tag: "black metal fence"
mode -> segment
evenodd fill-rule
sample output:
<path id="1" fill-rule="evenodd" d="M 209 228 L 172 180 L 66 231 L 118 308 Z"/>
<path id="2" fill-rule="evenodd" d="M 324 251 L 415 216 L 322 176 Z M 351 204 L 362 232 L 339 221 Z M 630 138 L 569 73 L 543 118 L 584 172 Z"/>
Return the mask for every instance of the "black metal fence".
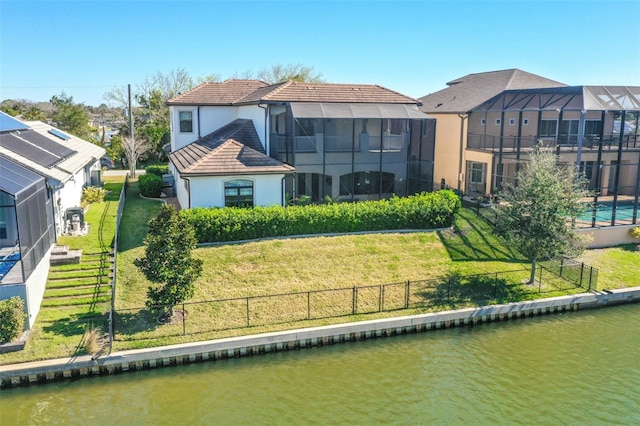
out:
<path id="1" fill-rule="evenodd" d="M 443 310 L 469 306 L 490 305 L 534 298 L 541 294 L 551 295 L 578 292 L 596 287 L 597 270 L 583 264 L 580 268 L 563 260 L 557 264 L 551 262 L 540 266 L 536 275 L 536 283 L 530 285 L 522 284 L 522 280 L 529 277 L 530 269 L 522 269 L 475 275 L 453 275 L 431 280 L 417 280 L 386 284 L 268 295 L 184 303 L 175 307 L 180 313 L 180 321 L 158 327 L 154 314 L 146 308 L 120 309 L 115 314 L 117 339 L 128 340 L 201 333 L 278 324 L 420 308 Z"/>
<path id="2" fill-rule="evenodd" d="M 544 271 L 556 275 L 564 280 L 574 283 L 578 287 L 580 287 L 588 291 L 596 291 L 598 286 L 598 280 L 599 270 L 582 262 L 571 259 L 562 258 L 562 259 L 546 261 L 541 263 L 539 270 L 540 275 Z M 538 281 L 542 281 L 541 276 Z"/>
<path id="3" fill-rule="evenodd" d="M 124 184 L 121 191 L 118 203 L 118 207 L 116 215 L 116 225 L 113 243 L 113 255 L 114 259 L 113 266 L 113 275 L 111 291 L 111 302 L 109 316 L 108 320 L 109 324 L 109 352 L 112 348 L 112 343 L 114 339 L 115 305 L 116 292 L 117 272 L 118 237 L 121 218 L 124 210 L 127 191 L 129 186 L 129 174 L 125 178 Z"/>

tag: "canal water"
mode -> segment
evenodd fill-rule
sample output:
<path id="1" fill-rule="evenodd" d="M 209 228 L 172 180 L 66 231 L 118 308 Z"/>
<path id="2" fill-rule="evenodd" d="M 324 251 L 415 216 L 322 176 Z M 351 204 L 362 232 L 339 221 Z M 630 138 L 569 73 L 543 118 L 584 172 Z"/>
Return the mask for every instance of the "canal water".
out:
<path id="1" fill-rule="evenodd" d="M 87 425 L 296 424 L 304 425 L 359 424 L 640 424 L 640 304 L 569 313 L 445 330 L 253 357 L 243 358 L 7 390 L 0 392 L 0 422 L 1 426 L 37 424 Z"/>

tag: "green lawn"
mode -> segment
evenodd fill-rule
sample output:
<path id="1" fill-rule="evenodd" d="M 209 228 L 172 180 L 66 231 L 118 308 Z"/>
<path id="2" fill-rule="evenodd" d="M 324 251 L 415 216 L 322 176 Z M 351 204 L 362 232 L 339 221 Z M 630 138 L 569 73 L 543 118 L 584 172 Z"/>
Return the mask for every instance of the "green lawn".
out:
<path id="1" fill-rule="evenodd" d="M 108 276 L 111 256 L 111 247 L 115 232 L 117 206 L 124 177 L 116 180 L 107 180 L 104 185 L 107 192 L 104 202 L 92 204 L 84 218 L 89 225 L 89 233 L 84 236 L 63 236 L 58 239 L 58 245 L 66 245 L 73 249 L 83 249 L 81 264 L 51 266 L 43 303 L 24 350 L 0 355 L 0 364 L 5 364 L 50 358 L 67 357 L 86 353 L 82 343 L 85 329 L 90 326 L 100 327 L 106 332 L 111 296 Z"/>
<path id="2" fill-rule="evenodd" d="M 450 291 L 464 296 L 458 307 L 553 296 L 582 290 L 557 291 L 550 287 L 522 286 L 504 287 L 489 297 L 475 295 L 473 288 L 481 279 L 464 286 L 446 286 L 458 275 L 517 271 L 500 276 L 510 283 L 518 283 L 528 276 L 528 262 L 493 235 L 491 227 L 469 210 L 463 209 L 453 229 L 439 232 L 391 233 L 271 240 L 197 248 L 193 255 L 206 261 L 204 271 L 196 286 L 196 294 L 186 307 L 188 316 L 185 323 L 159 325 L 143 308 L 149 283 L 133 264 L 135 259 L 144 255 L 143 240 L 147 231 L 147 221 L 160 211 L 161 202 L 139 198 L 137 183 L 131 182 L 119 233 L 116 303 L 118 314 L 117 332 L 114 350 L 120 350 L 376 318 L 400 316 L 452 308 L 441 296 Z M 55 300 L 41 311 L 25 351 L 0 356 L 1 364 L 82 354 L 81 339 L 87 324 L 105 324 L 108 295 L 100 288 L 86 295 L 87 279 L 95 278 L 93 265 L 83 262 L 79 267 L 61 266 L 52 269 L 47 291 L 71 296 L 82 305 L 56 307 Z M 622 248 L 587 251 L 581 260 L 601 268 L 599 289 L 638 285 L 635 272 L 640 261 L 640 252 Z M 215 305 L 196 303 L 216 299 L 244 298 L 262 295 L 317 291 L 313 294 L 315 311 L 326 310 L 327 316 L 351 310 L 353 286 L 372 286 L 358 291 L 357 314 L 332 318 L 300 321 L 307 315 L 306 294 L 252 300 L 251 327 L 241 328 L 246 322 L 246 299 Z M 92 226 L 89 236 L 63 239 L 61 243 L 90 252 L 103 250 L 115 225 L 103 226 L 102 245 Z M 379 313 L 364 313 L 378 310 L 380 285 L 398 283 L 385 287 L 386 309 L 403 306 L 406 280 L 413 281 L 410 288 L 411 308 Z M 92 223 L 107 210 L 107 216 L 115 218 L 116 202 L 92 205 L 86 220 Z M 421 298 L 434 295 L 440 301 L 427 307 L 414 306 Z M 292 310 L 282 315 L 282 301 Z M 332 308 L 336 301 L 346 301 L 342 307 Z M 118 187 L 114 186 L 111 195 L 117 200 Z M 345 290 L 323 293 L 319 291 L 338 288 Z M 182 337 L 183 325 L 187 335 Z"/>
<path id="3" fill-rule="evenodd" d="M 627 244 L 619 246 L 603 249 L 593 249 L 585 251 L 578 260 L 595 267 L 599 269 L 598 286 L 599 289 L 612 289 L 626 287 L 640 286 L 640 252 L 634 244 Z"/>

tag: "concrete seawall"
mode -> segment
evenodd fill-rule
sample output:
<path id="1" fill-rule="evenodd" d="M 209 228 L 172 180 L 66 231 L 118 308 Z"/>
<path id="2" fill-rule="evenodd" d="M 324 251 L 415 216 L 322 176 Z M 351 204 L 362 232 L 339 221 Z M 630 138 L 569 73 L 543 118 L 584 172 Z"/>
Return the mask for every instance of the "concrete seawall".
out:
<path id="1" fill-rule="evenodd" d="M 640 302 L 640 286 L 597 293 L 588 293 L 529 301 L 456 310 L 401 317 L 389 318 L 253 335 L 119 352 L 94 360 L 89 356 L 51 360 L 0 366 L 0 388 L 7 388 L 67 379 L 106 375 L 184 364 L 263 354 L 271 352 L 300 349 L 333 344 L 454 327 L 571 311 L 598 308 L 614 305 Z"/>

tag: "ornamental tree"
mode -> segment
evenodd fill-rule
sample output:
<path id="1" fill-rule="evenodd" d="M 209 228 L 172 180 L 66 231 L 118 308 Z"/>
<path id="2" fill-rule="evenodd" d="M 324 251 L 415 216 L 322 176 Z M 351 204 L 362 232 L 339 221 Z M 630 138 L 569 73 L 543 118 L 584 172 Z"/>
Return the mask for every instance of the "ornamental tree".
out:
<path id="1" fill-rule="evenodd" d="M 499 195 L 503 201 L 497 209 L 496 232 L 502 236 L 531 262 L 531 273 L 528 283 L 534 283 L 538 260 L 555 258 L 561 256 L 577 256 L 584 248 L 585 238 L 577 234 L 572 224 L 583 211 L 586 205 L 579 200 L 589 195 L 584 177 L 571 166 L 559 164 L 559 158 L 553 152 L 538 145 L 531 151 L 529 163 L 524 164 L 516 176 L 516 185 L 508 184 Z"/>
<path id="2" fill-rule="evenodd" d="M 159 215 L 149 221 L 149 231 L 144 241 L 146 245 L 145 252 L 145 257 L 137 259 L 133 262 L 149 280 L 157 285 L 148 288 L 146 305 L 149 309 L 160 313 L 161 317 L 171 317 L 175 306 L 193 296 L 195 288 L 194 283 L 202 273 L 202 260 L 193 258 L 191 252 L 196 246 L 196 241 L 194 229 L 185 219 L 181 217 L 173 206 L 164 204 Z"/>

